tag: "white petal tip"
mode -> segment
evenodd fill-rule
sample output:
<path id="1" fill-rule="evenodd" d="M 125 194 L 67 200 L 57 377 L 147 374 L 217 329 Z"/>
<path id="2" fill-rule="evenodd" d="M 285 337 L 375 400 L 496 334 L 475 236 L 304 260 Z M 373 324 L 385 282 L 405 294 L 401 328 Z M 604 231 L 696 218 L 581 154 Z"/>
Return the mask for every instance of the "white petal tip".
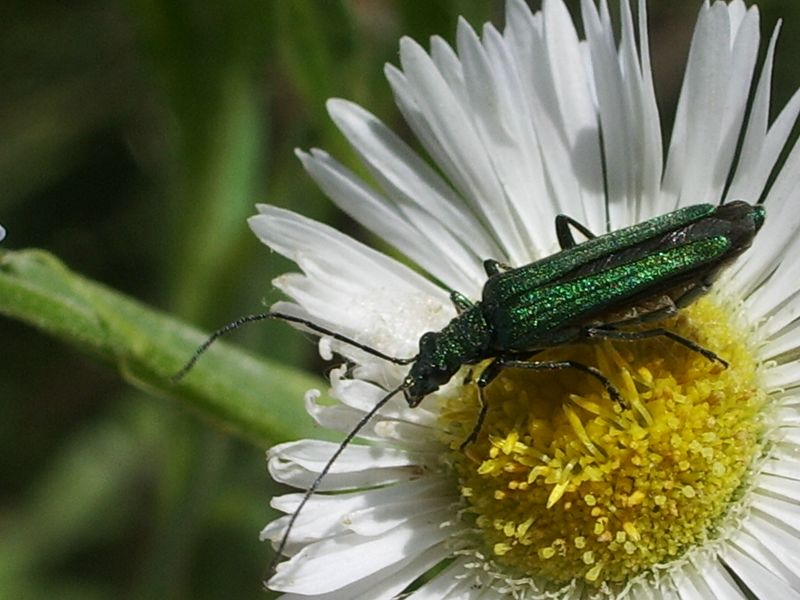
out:
<path id="1" fill-rule="evenodd" d="M 329 114 L 332 117 L 339 112 L 347 109 L 354 105 L 354 103 L 346 99 L 333 97 L 334 98 L 329 98 L 326 102 L 326 108 Z"/>

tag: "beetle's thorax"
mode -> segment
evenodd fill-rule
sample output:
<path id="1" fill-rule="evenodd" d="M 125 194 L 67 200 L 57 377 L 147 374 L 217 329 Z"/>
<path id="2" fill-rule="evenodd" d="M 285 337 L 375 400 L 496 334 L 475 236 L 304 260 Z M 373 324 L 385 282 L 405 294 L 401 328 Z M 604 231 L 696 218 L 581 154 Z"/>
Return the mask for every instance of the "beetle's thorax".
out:
<path id="1" fill-rule="evenodd" d="M 439 332 L 427 332 L 420 339 L 418 356 L 408 373 L 406 380 L 407 386 L 404 391 L 409 406 L 414 407 L 427 395 L 435 391 L 442 385 L 448 382 L 462 365 L 478 361 L 488 357 L 490 337 L 490 333 L 479 303 L 461 313 L 453 319 Z"/>

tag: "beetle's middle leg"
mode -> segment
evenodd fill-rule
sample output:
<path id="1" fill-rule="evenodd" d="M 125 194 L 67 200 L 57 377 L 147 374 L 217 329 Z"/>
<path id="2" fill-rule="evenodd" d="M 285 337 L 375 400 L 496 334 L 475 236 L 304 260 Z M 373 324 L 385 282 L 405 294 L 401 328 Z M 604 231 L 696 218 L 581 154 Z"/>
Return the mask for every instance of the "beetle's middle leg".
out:
<path id="1" fill-rule="evenodd" d="M 575 369 L 590 375 L 599 381 L 608 392 L 612 400 L 626 406 L 618 390 L 604 374 L 597 368 L 572 360 L 530 362 L 524 358 L 530 358 L 531 353 L 525 354 L 513 354 L 497 357 L 485 368 L 476 382 L 478 391 L 479 413 L 472 431 L 460 446 L 460 451 L 475 441 L 480 432 L 488 410 L 488 405 L 485 399 L 484 390 L 504 369 L 521 369 L 547 371 L 570 369 Z"/>

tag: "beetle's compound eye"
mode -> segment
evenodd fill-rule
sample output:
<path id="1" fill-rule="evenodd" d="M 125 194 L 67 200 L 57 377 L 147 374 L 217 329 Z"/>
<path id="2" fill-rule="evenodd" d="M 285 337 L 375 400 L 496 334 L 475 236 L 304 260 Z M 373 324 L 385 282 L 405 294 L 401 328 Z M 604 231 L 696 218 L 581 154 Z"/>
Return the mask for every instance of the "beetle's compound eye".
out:
<path id="1" fill-rule="evenodd" d="M 407 377 L 404 382 L 404 386 L 403 393 L 406 401 L 410 408 L 413 408 L 420 404 L 426 393 L 420 393 L 418 389 L 418 382 L 411 377 Z"/>
<path id="2" fill-rule="evenodd" d="M 416 407 L 421 401 L 422 397 L 415 395 L 411 392 L 409 390 L 405 390 L 404 394 L 407 403 L 410 408 Z"/>

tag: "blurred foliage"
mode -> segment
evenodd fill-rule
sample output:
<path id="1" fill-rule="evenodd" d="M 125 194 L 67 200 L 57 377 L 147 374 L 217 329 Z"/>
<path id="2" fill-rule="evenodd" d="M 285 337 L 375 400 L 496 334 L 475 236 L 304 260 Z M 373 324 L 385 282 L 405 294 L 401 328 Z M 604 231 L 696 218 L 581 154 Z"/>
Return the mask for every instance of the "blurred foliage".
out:
<path id="1" fill-rule="evenodd" d="M 42 247 L 85 276 L 207 329 L 276 299 L 269 279 L 293 267 L 258 244 L 244 223 L 256 202 L 266 201 L 291 208 L 378 243 L 334 210 L 304 175 L 292 152 L 295 147 L 322 146 L 357 169 L 352 153 L 325 114 L 324 101 L 333 95 L 353 99 L 405 133 L 382 75 L 382 64 L 397 61 L 397 39 L 407 34 L 423 42 L 434 32 L 452 41 L 458 14 L 476 26 L 489 19 L 502 24 L 501 0 L 245 0 L 205 3 L 182 0 L 78 0 L 68 3 L 10 0 L 2 5 L 0 24 L 0 220 L 9 232 L 4 249 Z M 259 587 L 270 549 L 257 541 L 258 529 L 274 516 L 267 504 L 277 490 L 266 475 L 262 449 L 276 441 L 302 435 L 308 428 L 300 390 L 323 381 L 280 365 L 303 365 L 316 374 L 324 372 L 307 337 L 277 323 L 241 331 L 237 339 L 276 363 L 243 362 L 265 372 L 245 381 L 241 411 L 262 410 L 264 427 L 231 434 L 163 399 L 191 392 L 154 389 L 141 370 L 121 368 L 118 354 L 91 344 L 96 315 L 82 322 L 83 306 L 54 302 L 57 292 L 44 285 L 30 290 L 45 305 L 63 311 L 64 326 L 81 329 L 85 343 L 67 345 L 18 321 L 1 320 L 0 336 L 6 349 L 0 369 L 3 405 L 0 443 L 0 596 L 11 598 L 266 598 Z M 698 2 L 650 2 L 651 44 L 662 113 L 672 114 Z M 800 4 L 789 0 L 762 1 L 762 31 L 766 36 L 779 16 L 786 19 L 776 67 L 775 98 L 779 107 L 796 88 Z M 51 268 L 69 293 L 117 294 L 77 276 L 43 253 L 13 253 L 4 257 L 4 277 Z M 136 302 L 123 300 L 154 328 L 140 333 L 157 359 L 161 316 Z M 175 326 L 189 350 L 199 335 Z M 213 357 L 205 371 L 213 376 Z"/>

